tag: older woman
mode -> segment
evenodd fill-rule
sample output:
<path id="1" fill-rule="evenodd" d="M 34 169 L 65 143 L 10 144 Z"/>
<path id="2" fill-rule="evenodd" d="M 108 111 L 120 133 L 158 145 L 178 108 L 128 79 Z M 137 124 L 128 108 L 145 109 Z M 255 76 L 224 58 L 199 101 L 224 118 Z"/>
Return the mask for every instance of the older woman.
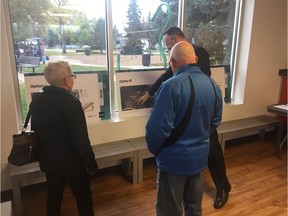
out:
<path id="1" fill-rule="evenodd" d="M 73 74 L 70 66 L 67 62 L 61 61 L 48 63 L 44 71 L 45 80 L 51 85 L 43 87 L 43 92 L 38 95 L 35 99 L 31 108 L 32 112 L 31 127 L 39 136 L 40 140 L 39 161 L 41 169 L 46 175 L 48 189 L 47 206 L 47 216 L 56 216 L 61 215 L 61 204 L 65 183 L 68 183 L 76 200 L 79 213 L 80 216 L 90 216 L 94 215 L 93 211 L 92 198 L 88 173 L 92 174 L 96 172 L 97 166 L 88 136 L 86 121 L 80 100 L 71 93 L 76 75 Z"/>

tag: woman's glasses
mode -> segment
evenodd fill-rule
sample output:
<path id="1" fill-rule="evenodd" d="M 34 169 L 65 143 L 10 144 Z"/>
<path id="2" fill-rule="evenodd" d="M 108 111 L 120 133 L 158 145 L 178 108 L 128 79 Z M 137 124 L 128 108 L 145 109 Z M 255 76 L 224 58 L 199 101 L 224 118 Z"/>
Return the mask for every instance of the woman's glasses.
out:
<path id="1" fill-rule="evenodd" d="M 69 75 L 72 79 L 76 79 L 76 75 L 74 74 L 70 75 Z"/>

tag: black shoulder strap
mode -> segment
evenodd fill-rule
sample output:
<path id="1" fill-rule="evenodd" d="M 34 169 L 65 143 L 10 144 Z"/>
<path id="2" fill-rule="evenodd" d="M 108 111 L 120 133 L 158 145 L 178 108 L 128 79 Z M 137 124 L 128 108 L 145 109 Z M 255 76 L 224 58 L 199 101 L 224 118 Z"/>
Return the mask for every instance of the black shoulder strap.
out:
<path id="1" fill-rule="evenodd" d="M 177 141 L 183 134 L 185 130 L 189 123 L 193 108 L 195 99 L 195 95 L 193 82 L 190 76 L 189 75 L 190 89 L 190 100 L 186 111 L 184 116 L 182 120 L 178 126 L 172 130 L 170 136 L 167 138 L 162 146 L 163 147 L 171 146 L 172 145 L 177 142 Z"/>
<path id="2" fill-rule="evenodd" d="M 25 120 L 23 127 L 22 132 L 25 132 L 27 128 L 31 115 L 32 114 L 31 109 L 33 109 L 33 105 L 38 97 L 40 93 L 34 93 L 32 96 L 32 101 L 30 103 L 29 107 Z"/>
<path id="3" fill-rule="evenodd" d="M 27 113 L 23 127 L 22 132 L 25 132 L 31 116 L 31 110 L 30 107 Z"/>

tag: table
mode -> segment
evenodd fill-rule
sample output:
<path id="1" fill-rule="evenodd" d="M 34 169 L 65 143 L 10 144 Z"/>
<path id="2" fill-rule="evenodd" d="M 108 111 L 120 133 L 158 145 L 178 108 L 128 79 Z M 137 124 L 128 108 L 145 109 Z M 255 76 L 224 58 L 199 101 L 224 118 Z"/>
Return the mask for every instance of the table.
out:
<path id="1" fill-rule="evenodd" d="M 275 105 L 276 104 L 267 106 L 267 110 L 268 112 L 283 116 L 287 117 L 288 105 L 288 104 L 277 104 Z M 277 142 L 277 155 L 281 160 L 281 150 L 284 144 L 286 143 L 288 134 L 286 134 L 286 136 L 284 138 L 281 142 Z"/>

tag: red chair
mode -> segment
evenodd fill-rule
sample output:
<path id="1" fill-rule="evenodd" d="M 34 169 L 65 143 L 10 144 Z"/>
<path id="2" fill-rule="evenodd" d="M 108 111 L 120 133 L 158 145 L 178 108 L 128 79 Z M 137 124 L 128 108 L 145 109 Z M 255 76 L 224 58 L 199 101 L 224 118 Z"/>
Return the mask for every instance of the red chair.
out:
<path id="1" fill-rule="evenodd" d="M 279 74 L 281 77 L 281 87 L 280 98 L 279 100 L 280 104 L 287 104 L 287 69 L 281 69 L 279 70 Z"/>
<path id="2" fill-rule="evenodd" d="M 279 74 L 281 77 L 281 88 L 280 93 L 279 104 L 287 104 L 287 69 L 281 69 L 279 70 Z M 278 118 L 282 119 L 284 123 L 285 126 L 287 126 L 287 117 L 282 116 L 278 116 Z"/>
<path id="3" fill-rule="evenodd" d="M 279 74 L 281 77 L 281 88 L 280 93 L 279 104 L 287 104 L 287 69 L 281 69 L 279 70 Z M 286 143 L 287 146 L 287 116 L 282 116 L 278 115 L 278 118 L 282 120 L 283 122 L 285 134 L 283 134 L 284 138 L 281 142 L 279 148 L 278 157 L 281 158 L 281 150 L 282 146 Z"/>

